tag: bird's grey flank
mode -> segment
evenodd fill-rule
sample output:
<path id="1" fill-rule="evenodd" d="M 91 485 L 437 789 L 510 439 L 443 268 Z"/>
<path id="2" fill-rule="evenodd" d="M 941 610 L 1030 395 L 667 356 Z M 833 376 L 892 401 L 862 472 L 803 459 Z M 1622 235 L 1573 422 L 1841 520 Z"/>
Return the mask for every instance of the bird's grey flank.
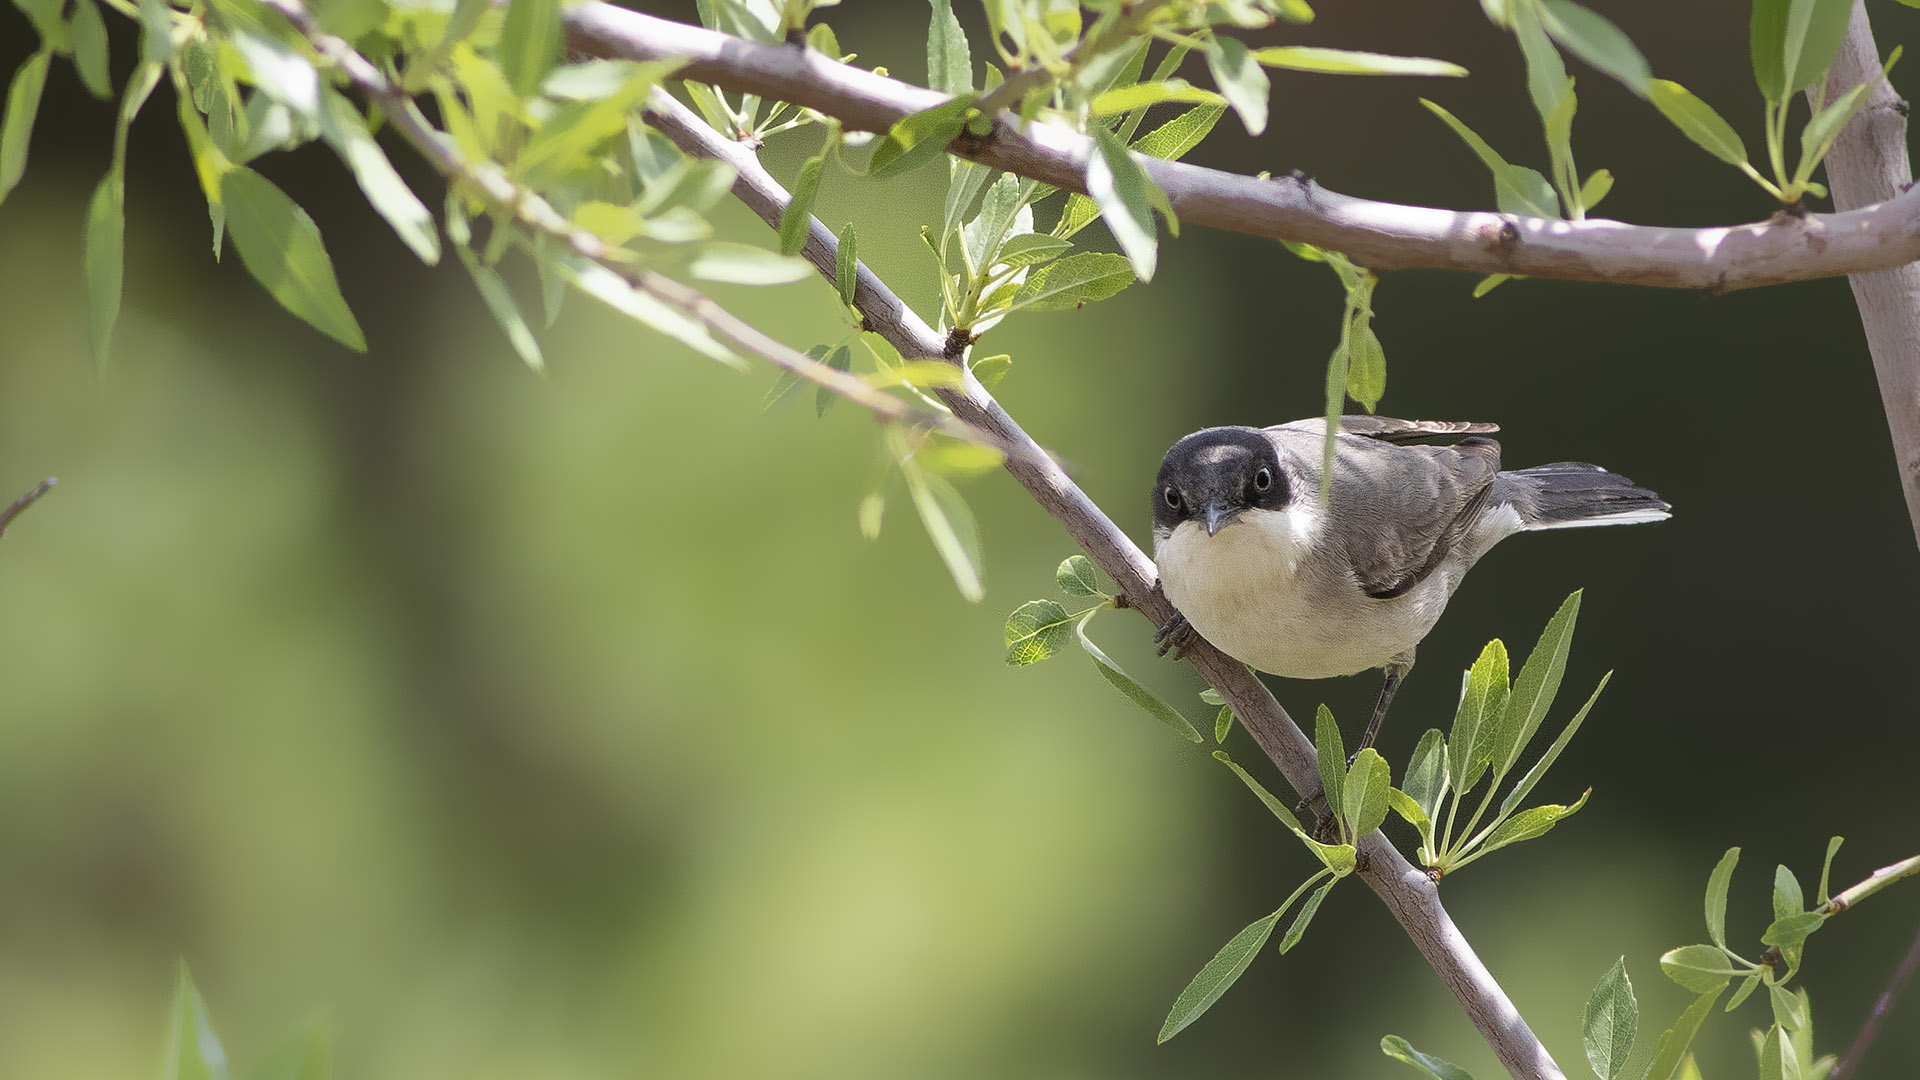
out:
<path id="1" fill-rule="evenodd" d="M 1572 461 L 1502 472 L 1495 425 L 1343 416 L 1336 436 L 1330 497 L 1320 500 L 1326 423 L 1319 417 L 1265 428 L 1216 426 L 1182 437 L 1163 459 L 1153 493 L 1155 557 L 1162 587 L 1180 615 L 1160 631 L 1161 649 L 1183 647 L 1193 633 L 1254 669 L 1290 678 L 1317 679 L 1382 668 L 1385 679 L 1360 747 L 1372 746 L 1397 687 L 1413 665 L 1416 647 L 1433 627 L 1468 570 L 1499 541 L 1517 532 L 1659 521 L 1670 517 L 1670 506 L 1654 493 L 1597 466 Z"/>

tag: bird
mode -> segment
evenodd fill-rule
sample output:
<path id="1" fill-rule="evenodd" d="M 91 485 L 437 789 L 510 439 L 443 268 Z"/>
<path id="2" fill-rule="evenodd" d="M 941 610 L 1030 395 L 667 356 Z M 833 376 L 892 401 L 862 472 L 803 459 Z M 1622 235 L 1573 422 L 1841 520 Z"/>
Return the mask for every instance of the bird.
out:
<path id="1" fill-rule="evenodd" d="M 1432 629 L 1468 570 L 1498 542 L 1518 532 L 1658 522 L 1671 517 L 1670 504 L 1626 478 L 1589 463 L 1562 462 L 1503 472 L 1495 424 L 1403 420 L 1377 416 L 1342 416 L 1333 439 L 1332 480 L 1326 499 L 1321 497 L 1327 421 L 1316 417 L 1270 427 L 1222 426 L 1195 431 L 1176 442 L 1163 458 L 1153 491 L 1154 553 L 1161 589 L 1178 613 L 1155 635 L 1161 653 L 1183 654 L 1197 636 L 1257 671 L 1294 679 L 1323 679 L 1382 669 L 1383 682 L 1359 749 L 1372 746 L 1396 692 L 1412 668 L 1417 646 Z"/>

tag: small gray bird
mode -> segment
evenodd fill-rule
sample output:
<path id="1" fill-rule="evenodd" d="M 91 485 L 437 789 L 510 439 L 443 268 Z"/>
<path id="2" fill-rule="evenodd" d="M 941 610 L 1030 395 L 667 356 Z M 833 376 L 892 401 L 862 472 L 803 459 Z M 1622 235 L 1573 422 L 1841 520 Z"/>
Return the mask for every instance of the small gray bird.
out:
<path id="1" fill-rule="evenodd" d="M 1290 678 L 1318 679 L 1384 668 L 1384 683 L 1360 747 L 1372 745 L 1392 698 L 1413 664 L 1416 646 L 1434 626 L 1466 572 L 1496 543 L 1515 532 L 1661 521 L 1671 508 L 1654 493 L 1592 464 L 1565 462 L 1503 473 L 1494 425 L 1347 416 L 1336 435 L 1330 499 L 1319 499 L 1326 423 L 1318 417 L 1267 428 L 1215 427 L 1187 435 L 1162 460 L 1153 496 L 1155 553 L 1162 588 L 1179 613 L 1157 636 L 1162 651 L 1190 646 L 1195 631 L 1226 654 L 1258 670 Z"/>

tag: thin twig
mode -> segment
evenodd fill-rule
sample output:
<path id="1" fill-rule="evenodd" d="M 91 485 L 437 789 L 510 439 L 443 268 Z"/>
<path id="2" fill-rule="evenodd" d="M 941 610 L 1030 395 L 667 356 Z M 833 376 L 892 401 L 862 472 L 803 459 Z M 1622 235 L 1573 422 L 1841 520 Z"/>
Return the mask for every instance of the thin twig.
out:
<path id="1" fill-rule="evenodd" d="M 1408 862 L 1378 831 L 1359 840 L 1364 867 L 1358 874 L 1381 899 L 1516 1080 L 1563 1080 L 1563 1074 L 1448 915 L 1428 874 Z M 1154 564 L 1096 504 L 1051 460 L 1029 455 L 1009 458 L 1006 469 L 1118 585 L 1125 603 L 1158 626 L 1175 614 L 1158 587 Z M 1222 697 L 1297 792 L 1310 795 L 1319 790 L 1315 748 L 1252 671 L 1201 641 L 1185 655 Z M 651 103 L 655 126 L 689 154 L 725 160 L 736 167 L 735 195 L 771 226 L 776 226 L 791 197 L 748 150 L 720 135 L 683 106 L 660 94 Z M 855 304 L 871 325 L 908 358 L 946 358 L 946 340 L 909 308 L 864 263 L 859 265 Z M 1016 442 L 1032 441 L 970 373 L 962 391 L 941 391 L 957 415 Z M 835 275 L 837 240 L 825 223 L 812 218 L 803 255 L 830 279 Z"/>
<path id="2" fill-rule="evenodd" d="M 1138 28 L 1166 4 L 1169 0 L 1139 0 L 1121 8 L 1109 20 L 1104 28 L 1078 42 L 1059 58 L 1061 68 L 1068 73 L 1134 34 Z M 1043 65 L 1009 74 L 1005 80 L 979 98 L 978 107 L 989 114 L 1018 105 L 1024 97 L 1061 77 Z"/>
<path id="3" fill-rule="evenodd" d="M 340 38 L 325 33 L 298 0 L 266 0 L 298 29 L 320 54 L 381 107 L 393 128 L 441 174 L 482 194 L 492 204 L 515 215 L 523 223 L 561 240 L 577 255 L 615 274 L 634 288 L 696 320 L 715 335 L 779 367 L 847 399 L 890 421 L 926 427 L 1009 455 L 1044 454 L 1039 448 L 1014 443 L 942 412 L 918 407 L 761 333 L 698 290 L 651 271 L 637 270 L 617 259 L 597 236 L 575 227 L 540 196 L 519 186 L 493 165 L 466 161 L 449 139 L 433 128 L 407 93 Z"/>
<path id="4" fill-rule="evenodd" d="M 1845 1080 L 1858 1066 L 1877 1035 L 1881 1023 L 1901 994 L 1920 962 L 1920 936 L 1917 936 L 1885 989 L 1876 1001 L 1858 1034 L 1830 1073 L 1829 1080 Z"/>
<path id="5" fill-rule="evenodd" d="M 4 537 L 8 527 L 17 516 L 51 489 L 58 482 L 56 477 L 49 477 L 12 502 L 4 511 L 0 511 L 0 537 Z"/>
<path id="6" fill-rule="evenodd" d="M 1183 222 L 1263 237 L 1306 242 L 1344 253 L 1369 269 L 1433 268 L 1726 292 L 1771 284 L 1888 269 L 1920 258 L 1920 191 L 1909 191 L 1867 208 L 1726 227 L 1690 229 L 1631 225 L 1596 218 L 1577 222 L 1398 205 L 1341 195 L 1300 176 L 1265 178 L 1228 173 L 1180 162 L 1140 158 Z M 946 95 L 837 62 L 801 45 L 762 44 L 616 7 L 601 0 L 585 0 L 564 12 L 572 46 L 583 53 L 636 59 L 682 59 L 681 76 L 811 108 L 853 129 L 883 132 L 904 117 L 944 103 Z M 1081 193 L 1091 141 L 1057 125 L 1035 122 L 1022 129 L 1004 113 L 988 136 L 963 135 L 949 149 L 974 161 Z"/>

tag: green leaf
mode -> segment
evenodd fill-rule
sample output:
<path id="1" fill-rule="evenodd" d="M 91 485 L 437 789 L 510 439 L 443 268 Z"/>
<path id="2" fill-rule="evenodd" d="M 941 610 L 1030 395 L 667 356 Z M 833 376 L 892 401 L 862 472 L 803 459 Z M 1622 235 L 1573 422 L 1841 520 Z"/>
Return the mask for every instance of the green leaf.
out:
<path id="1" fill-rule="evenodd" d="M 1776 1022 L 1783 1030 L 1789 1033 L 1799 1031 L 1806 1021 L 1806 1017 L 1802 1011 L 1799 999 L 1796 994 L 1779 985 L 1769 985 L 1770 1006 Z"/>
<path id="2" fill-rule="evenodd" d="M 248 1074 L 248 1080 L 328 1080 L 332 1075 L 332 1037 L 331 1024 L 323 1019 L 311 1023 L 275 1048 Z"/>
<path id="3" fill-rule="evenodd" d="M 826 366 L 840 372 L 848 372 L 851 368 L 852 356 L 850 348 L 844 344 L 834 348 L 825 359 Z M 824 386 L 816 386 L 816 417 L 823 417 L 838 399 L 838 395 Z M 920 464 L 928 464 L 924 460 Z M 954 497 L 958 499 L 957 491 Z"/>
<path id="4" fill-rule="evenodd" d="M 930 0 L 932 15 L 927 45 L 928 84 L 931 88 L 950 95 L 968 92 L 972 86 L 972 66 L 969 47 L 964 30 L 953 12 L 950 0 Z"/>
<path id="5" fill-rule="evenodd" d="M 957 96 L 944 104 L 902 118 L 893 125 L 885 138 L 879 141 L 869 161 L 868 172 L 874 179 L 882 179 L 902 174 L 940 156 L 963 129 L 975 96 L 971 92 Z"/>
<path id="6" fill-rule="evenodd" d="M 1444 1059 L 1414 1049 L 1402 1036 L 1388 1035 L 1381 1040 L 1381 1050 L 1386 1056 L 1413 1066 L 1435 1080 L 1473 1080 L 1472 1076 L 1464 1069 Z"/>
<path id="7" fill-rule="evenodd" d="M 1796 1057 L 1785 1032 L 1777 1022 L 1762 1036 L 1758 1046 L 1758 1080 L 1800 1080 Z"/>
<path id="8" fill-rule="evenodd" d="M 1559 607 L 1549 621 L 1527 658 L 1513 684 L 1507 717 L 1492 748 L 1496 774 L 1503 775 L 1512 768 L 1550 710 L 1563 678 L 1583 592 L 1575 591 Z"/>
<path id="9" fill-rule="evenodd" d="M 1225 113 L 1227 107 L 1217 104 L 1199 105 L 1176 116 L 1143 136 L 1133 144 L 1132 149 L 1141 155 L 1168 160 L 1178 160 L 1201 142 Z"/>
<path id="10" fill-rule="evenodd" d="M 1035 270 L 1016 293 L 1012 307 L 1040 310 L 1066 310 L 1113 296 L 1133 282 L 1134 274 L 1128 259 L 1122 255 L 1100 252 L 1081 252 Z"/>
<path id="11" fill-rule="evenodd" d="M 1009 666 L 1022 667 L 1053 657 L 1070 642 L 1071 624 L 1078 616 L 1070 614 L 1056 601 L 1043 599 L 1026 602 L 1010 614 L 1004 627 L 1004 640 L 1008 651 L 1004 660 Z"/>
<path id="12" fill-rule="evenodd" d="M 1369 321 L 1362 318 L 1354 327 L 1349 344 L 1349 362 L 1346 375 L 1345 393 L 1363 406 L 1369 413 L 1373 412 L 1384 394 L 1386 383 L 1386 364 L 1383 348 Z"/>
<path id="13" fill-rule="evenodd" d="M 352 173 L 369 202 L 424 264 L 436 265 L 440 255 L 439 239 L 431 212 L 414 194 L 398 174 L 354 107 L 338 93 L 326 90 L 321 113 L 321 133 Z"/>
<path id="14" fill-rule="evenodd" d="M 507 335 L 510 343 L 526 365 L 535 372 L 544 371 L 544 359 L 538 344 L 505 282 L 494 270 L 486 266 L 464 246 L 458 250 L 462 261 L 472 277 L 488 309 Z"/>
<path id="15" fill-rule="evenodd" d="M 1570 84 L 1563 60 L 1546 32 L 1540 5 L 1528 3 L 1517 6 L 1514 11 L 1513 28 L 1526 64 L 1529 94 L 1539 115 L 1546 121 L 1561 107 L 1561 99 Z"/>
<path id="16" fill-rule="evenodd" d="M 902 469 L 912 501 L 934 546 L 963 597 L 969 602 L 977 602 L 984 597 L 984 562 L 978 524 L 964 499 L 947 480 L 924 469 L 909 457 L 902 460 Z"/>
<path id="17" fill-rule="evenodd" d="M 1390 769 L 1385 761 L 1372 747 L 1358 751 L 1343 781 L 1342 811 L 1353 838 L 1365 836 L 1381 826 L 1389 810 Z"/>
<path id="18" fill-rule="evenodd" d="M 835 285 L 842 304 L 850 308 L 854 305 L 857 283 L 858 260 L 856 236 L 854 222 L 848 221 L 837 238 Z"/>
<path id="19" fill-rule="evenodd" d="M 1432 820 L 1417 801 L 1400 789 L 1390 787 L 1388 793 L 1389 807 L 1418 831 L 1424 843 L 1432 827 Z"/>
<path id="20" fill-rule="evenodd" d="M 717 340 L 699 320 L 642 290 L 604 266 L 573 255 L 558 258 L 559 269 L 580 291 L 649 328 L 669 336 L 708 358 L 744 371 L 747 365 L 726 346 Z"/>
<path id="21" fill-rule="evenodd" d="M 1591 793 L 1590 788 L 1572 805 L 1550 804 L 1534 807 L 1504 819 L 1490 831 L 1475 854 L 1482 855 L 1513 844 L 1543 836 L 1562 820 L 1572 816 L 1584 806 Z"/>
<path id="22" fill-rule="evenodd" d="M 303 119 L 316 122 L 319 118 L 321 81 L 313 61 L 300 50 L 264 32 L 242 24 L 230 27 L 229 40 L 246 65 L 252 82 L 273 101 L 284 106 Z"/>
<path id="23" fill-rule="evenodd" d="M 1725 1006 L 1724 1011 L 1729 1013 L 1743 1003 L 1759 983 L 1762 977 L 1763 971 L 1755 971 L 1744 980 Z"/>
<path id="24" fill-rule="evenodd" d="M 772 285 L 796 282 L 810 277 L 813 272 L 811 266 L 802 260 L 751 245 L 726 241 L 714 241 L 702 245 L 689 264 L 689 273 L 704 280 L 741 285 Z"/>
<path id="25" fill-rule="evenodd" d="M 1816 911 L 1809 911 L 1778 917 L 1768 926 L 1761 938 L 1763 944 L 1780 947 L 1784 949 L 1799 945 L 1824 924 L 1826 916 Z"/>
<path id="26" fill-rule="evenodd" d="M 811 219 L 811 209 L 819 188 L 821 174 L 827 154 L 824 148 L 821 153 L 804 161 L 792 190 L 789 203 L 782 211 L 778 227 L 780 255 L 797 256 L 804 247 L 808 236 Z"/>
<path id="27" fill-rule="evenodd" d="M 1204 1014 L 1244 972 L 1269 939 L 1283 912 L 1282 908 L 1246 927 L 1216 953 L 1178 996 L 1156 1039 L 1162 1045 Z"/>
<path id="28" fill-rule="evenodd" d="M 1710 937 L 1713 943 L 1724 948 L 1726 944 L 1725 927 L 1725 917 L 1728 891 L 1732 874 L 1738 862 L 1741 848 L 1734 846 L 1726 851 L 1711 873 L 1705 896 L 1705 915 Z"/>
<path id="29" fill-rule="evenodd" d="M 109 62 L 109 51 L 106 27 L 94 0 L 75 0 L 70 21 L 70 42 L 77 71 L 84 86 L 95 97 L 104 100 L 112 96 Z"/>
<path id="30" fill-rule="evenodd" d="M 993 356 L 985 357 L 972 361 L 971 368 L 973 374 L 983 387 L 990 390 L 1000 382 L 1010 370 L 1012 363 L 1010 355 L 1000 354 Z"/>
<path id="31" fill-rule="evenodd" d="M 1589 174 L 1579 191 L 1579 195 L 1582 206 L 1590 213 L 1610 191 L 1614 183 L 1614 176 L 1608 169 L 1598 169 Z"/>
<path id="32" fill-rule="evenodd" d="M 1083 649 L 1091 658 L 1100 674 L 1126 697 L 1177 734 L 1196 744 L 1203 742 L 1203 737 L 1181 713 L 1126 675 L 1115 662 L 1094 644 L 1086 634 L 1086 620 L 1082 619 L 1074 625 L 1074 631 Z"/>
<path id="33" fill-rule="evenodd" d="M 1301 823 L 1293 812 L 1223 750 L 1215 750 L 1212 756 L 1230 769 L 1242 782 L 1267 808 L 1270 812 L 1290 830 L 1300 835 L 1306 836 Z"/>
<path id="34" fill-rule="evenodd" d="M 168 1030 L 168 1043 L 162 1073 L 164 1080 L 228 1080 L 232 1075 L 227 1053 L 212 1028 L 205 1004 L 185 964 L 179 965 Z"/>
<path id="35" fill-rule="evenodd" d="M 1061 562 L 1056 571 L 1056 581 L 1060 589 L 1068 595 L 1090 597 L 1107 595 L 1099 583 L 1096 571 L 1090 559 L 1083 555 L 1073 555 Z"/>
<path id="36" fill-rule="evenodd" d="M 287 310 L 352 349 L 364 352 L 366 347 L 363 334 L 339 292 L 333 269 L 318 229 L 310 217 L 271 182 L 246 167 L 235 167 L 220 177 L 221 198 L 235 245 L 248 271 Z"/>
<path id="37" fill-rule="evenodd" d="M 1234 719 L 1234 715 L 1230 706 L 1222 705 L 1216 717 L 1214 733 L 1216 744 L 1222 744 L 1230 733 Z"/>
<path id="38" fill-rule="evenodd" d="M 1577 731 L 1610 679 L 1612 673 L 1608 672 L 1601 680 L 1592 694 L 1539 760 L 1515 785 L 1508 795 L 1504 798 L 1498 811 L 1498 818 L 1505 818 L 1530 792 L 1543 777 Z"/>
<path id="39" fill-rule="evenodd" d="M 1317 708 L 1314 734 L 1318 767 L 1324 800 L 1330 812 L 1338 813 L 1345 806 L 1344 783 L 1347 770 L 1346 754 L 1341 734 L 1332 714 L 1324 703 Z"/>
<path id="40" fill-rule="evenodd" d="M 761 410 L 764 413 L 784 403 L 797 393 L 803 380 L 801 376 L 795 371 L 783 369 L 763 399 Z M 826 344 L 818 344 L 807 349 L 805 355 L 814 360 L 824 360 L 833 347 Z"/>
<path id="41" fill-rule="evenodd" d="M 1481 298 L 1506 281 L 1524 277 L 1524 275 L 1516 275 L 1500 273 L 1495 273 L 1482 278 L 1476 285 L 1471 294 L 1474 299 Z"/>
<path id="42" fill-rule="evenodd" d="M 1634 1044 L 1638 1020 L 1638 1005 L 1626 969 L 1623 955 L 1603 976 L 1591 992 L 1586 1005 L 1583 1022 L 1583 1045 L 1590 1065 L 1601 1080 L 1612 1080 L 1623 1072 Z"/>
<path id="43" fill-rule="evenodd" d="M 1747 151 L 1737 132 L 1707 104 L 1676 82 L 1655 79 L 1649 82 L 1649 98 L 1658 110 L 1694 143 L 1727 164 L 1740 165 L 1747 163 Z"/>
<path id="44" fill-rule="evenodd" d="M 1650 1068 L 1644 1080 L 1674 1080 L 1697 1032 L 1725 990 L 1723 985 L 1699 996 L 1660 1037 Z"/>
<path id="45" fill-rule="evenodd" d="M 1323 900 L 1339 878 L 1335 877 L 1316 889 L 1301 906 L 1278 947 L 1278 952 L 1284 955 L 1301 940 Z"/>
<path id="46" fill-rule="evenodd" d="M 1672 981 L 1699 994 L 1716 992 L 1722 989 L 1732 977 L 1742 973 L 1731 968 L 1724 952 L 1713 946 L 1695 944 L 1668 951 L 1660 959 L 1662 970 Z"/>
<path id="47" fill-rule="evenodd" d="M 1510 692 L 1508 677 L 1508 657 L 1503 643 L 1496 638 L 1486 646 L 1469 671 L 1448 740 L 1452 772 L 1450 779 L 1454 789 L 1464 794 L 1475 785 L 1490 761 L 1506 715 Z"/>
<path id="48" fill-rule="evenodd" d="M 960 232 L 968 266 L 975 271 L 984 271 L 997 260 L 997 251 L 1015 224 L 1022 206 L 1022 182 L 1010 174 L 1001 174 L 982 196 L 978 213 Z"/>
<path id="49" fill-rule="evenodd" d="M 1427 818 L 1433 819 L 1450 782 L 1450 771 L 1447 748 L 1442 733 L 1437 729 L 1428 729 L 1418 741 L 1403 777 L 1402 787 L 1408 796 L 1416 803 Z"/>
<path id="50" fill-rule="evenodd" d="M 551 110 L 514 159 L 514 172 L 522 184 L 535 190 L 546 190 L 590 165 L 595 150 L 629 132 L 629 114 L 643 103 L 662 78 L 677 67 L 678 61 L 637 62 L 615 62 L 615 71 L 624 76 L 609 94 L 584 100 L 567 102 Z"/>
<path id="51" fill-rule="evenodd" d="M 1772 895 L 1773 912 L 1776 920 L 1799 914 L 1805 909 L 1803 891 L 1792 871 L 1783 864 L 1777 866 Z"/>
<path id="52" fill-rule="evenodd" d="M 1810 119 L 1801 134 L 1802 163 L 1799 172 L 1810 174 L 1813 163 L 1823 159 L 1848 123 L 1866 103 L 1868 94 L 1877 84 L 1877 80 L 1870 78 L 1847 91 Z"/>
<path id="53" fill-rule="evenodd" d="M 1465 68 L 1453 63 L 1432 58 L 1403 56 L 1328 48 L 1297 46 L 1275 46 L 1253 51 L 1253 59 L 1266 66 L 1306 72 L 1347 75 L 1464 77 L 1470 73 Z"/>
<path id="54" fill-rule="evenodd" d="M 1544 28 L 1559 44 L 1588 64 L 1612 77 L 1644 98 L 1647 94 L 1650 72 L 1644 56 L 1614 23 L 1593 11 L 1568 0 L 1543 0 L 1541 7 Z"/>
<path id="55" fill-rule="evenodd" d="M 1223 104 L 1225 99 L 1213 92 L 1193 86 L 1182 79 L 1175 78 L 1156 82 L 1140 83 L 1103 92 L 1092 99 L 1089 106 L 1091 113 L 1096 117 L 1108 117 L 1166 102 L 1180 102 L 1210 104 Z"/>
<path id="56" fill-rule="evenodd" d="M 0 121 L 0 202 L 4 200 L 23 175 L 27 160 L 29 144 L 50 62 L 50 54 L 43 49 L 29 57 L 16 71 L 11 81 L 5 104 L 4 121 Z"/>
<path id="57" fill-rule="evenodd" d="M 1216 37 L 1207 44 L 1206 53 L 1208 67 L 1221 93 L 1240 117 L 1248 133 L 1258 137 L 1267 124 L 1270 80 L 1243 42 L 1234 37 Z"/>
<path id="58" fill-rule="evenodd" d="M 1832 862 L 1844 841 L 1843 837 L 1837 835 L 1830 838 L 1823 863 L 1816 899 L 1817 905 L 1824 907 L 1830 902 L 1829 887 L 1830 870 Z"/>
<path id="59" fill-rule="evenodd" d="M 111 169 L 97 186 L 90 202 L 85 228 L 84 267 L 88 286 L 89 334 L 96 371 L 104 371 L 122 294 L 124 249 L 124 181 L 118 169 Z"/>
<path id="60" fill-rule="evenodd" d="M 508 84 L 523 101 L 531 98 L 543 80 L 559 61 L 561 55 L 562 29 L 559 0 L 510 0 L 501 30 L 497 60 Z"/>
<path id="61" fill-rule="evenodd" d="M 1822 78 L 1837 55 L 1845 39 L 1853 6 L 1852 0 L 1789 0 L 1784 4 L 1774 0 L 1761 0 L 1755 4 L 1755 19 L 1759 20 L 1762 7 L 1775 22 L 1781 37 L 1782 94 L 1774 97 L 1775 101 L 1784 101 L 1784 96 L 1806 89 Z"/>
<path id="62" fill-rule="evenodd" d="M 1510 164 L 1477 135 L 1445 109 L 1426 99 L 1420 99 L 1422 104 L 1439 117 L 1457 134 L 1482 161 L 1492 174 L 1496 192 L 1496 204 L 1502 212 L 1540 217 L 1556 217 L 1555 208 L 1557 204 L 1550 184 L 1535 170 Z"/>
<path id="63" fill-rule="evenodd" d="M 1786 27 L 1790 0 L 1753 0 L 1750 21 L 1750 54 L 1757 85 L 1766 101 L 1778 103 L 1785 99 L 1788 62 L 1786 58 Z"/>
<path id="64" fill-rule="evenodd" d="M 1177 223 L 1166 196 L 1117 138 L 1102 126 L 1094 125 L 1092 129 L 1096 152 L 1089 156 L 1086 174 L 1088 193 L 1100 208 L 1109 228 L 1128 259 L 1136 276 L 1143 281 L 1150 280 L 1156 267 L 1158 246 L 1152 210 L 1159 209 L 1177 234 Z"/>
<path id="65" fill-rule="evenodd" d="M 139 10 L 142 33 L 142 61 L 149 63 L 165 63 L 171 59 L 173 50 L 171 39 L 172 9 L 167 0 L 139 0 Z"/>
<path id="66" fill-rule="evenodd" d="M 1013 268 L 1036 265 L 1054 260 L 1072 248 L 1071 241 L 1044 234 L 1028 233 L 1009 237 L 1001 246 L 995 261 L 995 265 Z"/>

